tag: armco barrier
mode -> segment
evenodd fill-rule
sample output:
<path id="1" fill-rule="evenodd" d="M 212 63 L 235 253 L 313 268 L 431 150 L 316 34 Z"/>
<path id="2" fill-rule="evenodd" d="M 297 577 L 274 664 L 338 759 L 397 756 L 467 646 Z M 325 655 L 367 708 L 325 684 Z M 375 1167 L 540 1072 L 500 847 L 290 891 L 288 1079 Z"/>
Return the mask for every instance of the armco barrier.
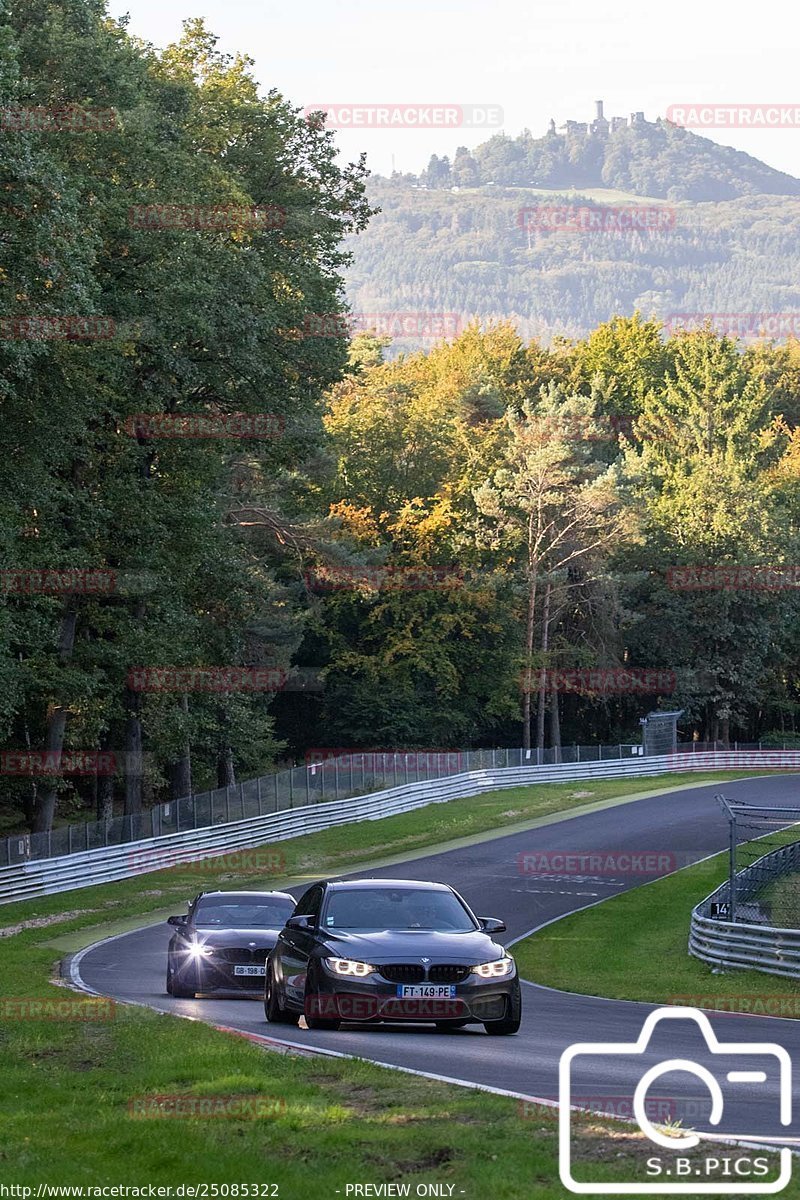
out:
<path id="1" fill-rule="evenodd" d="M 208 827 L 47 859 L 30 861 L 0 870 L 0 903 L 47 895 L 137 876 L 202 857 L 226 854 L 233 850 L 247 849 L 348 823 L 378 819 L 431 804 L 529 784 L 600 778 L 649 777 L 676 771 L 748 768 L 778 769 L 792 767 L 800 769 L 800 751 L 734 751 L 668 755 L 630 759 L 481 770 L 397 787 L 361 796 Z"/>
<path id="2" fill-rule="evenodd" d="M 689 953 L 707 963 L 718 968 L 747 969 L 790 978 L 800 978 L 800 930 L 731 920 L 711 915 L 714 907 L 729 914 L 730 885 L 727 880 L 693 909 L 690 921 Z M 796 873 L 800 867 L 800 841 L 787 844 L 769 852 L 736 874 L 734 887 L 737 912 L 756 885 L 762 886 L 765 874 L 774 878 Z"/>
<path id="3" fill-rule="evenodd" d="M 748 969 L 791 978 L 800 978 L 800 931 L 701 917 L 695 908 L 691 918 L 689 950 L 692 955 L 713 966 L 724 968 Z"/>

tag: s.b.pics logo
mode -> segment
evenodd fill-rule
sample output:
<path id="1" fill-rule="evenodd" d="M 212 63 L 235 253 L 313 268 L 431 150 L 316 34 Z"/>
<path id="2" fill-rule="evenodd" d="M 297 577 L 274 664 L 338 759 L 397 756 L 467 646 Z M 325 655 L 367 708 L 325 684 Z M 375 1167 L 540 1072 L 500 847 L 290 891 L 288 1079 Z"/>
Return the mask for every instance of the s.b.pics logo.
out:
<path id="1" fill-rule="evenodd" d="M 791 1179 L 791 1150 L 783 1145 L 778 1154 L 763 1150 L 764 1146 L 791 1140 L 783 1131 L 791 1123 L 791 1060 L 786 1048 L 771 1042 L 719 1042 L 705 1013 L 693 1008 L 658 1008 L 647 1016 L 637 1041 L 629 1043 L 583 1043 L 572 1045 L 561 1056 L 559 1072 L 559 1167 L 562 1184 L 572 1193 L 588 1195 L 660 1194 L 707 1195 L 774 1194 L 783 1190 Z M 573 1136 L 574 1097 L 587 1093 L 587 1082 L 621 1077 L 637 1081 L 631 1097 L 631 1111 L 643 1134 L 654 1146 L 651 1154 L 626 1170 L 625 1180 L 609 1181 L 609 1167 L 616 1159 L 581 1158 L 580 1141 Z M 697 1130 L 676 1122 L 658 1125 L 647 1102 L 651 1087 L 661 1096 L 674 1094 L 679 1104 L 690 1088 L 695 1099 L 702 1092 L 702 1103 L 695 1109 Z M 752 1127 L 757 1121 L 763 1132 Z"/>

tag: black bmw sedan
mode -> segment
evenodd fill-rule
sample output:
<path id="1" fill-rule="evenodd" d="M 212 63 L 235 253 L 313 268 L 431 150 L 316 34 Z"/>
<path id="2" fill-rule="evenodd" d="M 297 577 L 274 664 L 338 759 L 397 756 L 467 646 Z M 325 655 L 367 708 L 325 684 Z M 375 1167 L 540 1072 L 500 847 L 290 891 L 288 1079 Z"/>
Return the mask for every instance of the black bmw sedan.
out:
<path id="1" fill-rule="evenodd" d="M 196 994 L 217 991 L 240 991 L 261 994 L 264 979 L 266 957 L 275 944 L 280 930 L 295 908 L 295 898 L 284 892 L 215 892 L 200 893 L 190 905 L 187 916 L 171 916 L 168 921 L 175 931 L 169 943 L 166 982 L 166 991 L 170 996 L 193 999 Z"/>
<path id="2" fill-rule="evenodd" d="M 265 986 L 265 1011 L 268 1021 L 295 1024 L 303 1014 L 310 1029 L 338 1029 L 342 1021 L 434 1022 L 441 1031 L 481 1022 L 490 1035 L 516 1034 L 521 1021 L 521 991 L 514 959 L 490 936 L 506 929 L 502 920 L 476 917 L 458 893 L 444 884 L 385 879 L 314 883 L 302 896 L 268 959 Z"/>

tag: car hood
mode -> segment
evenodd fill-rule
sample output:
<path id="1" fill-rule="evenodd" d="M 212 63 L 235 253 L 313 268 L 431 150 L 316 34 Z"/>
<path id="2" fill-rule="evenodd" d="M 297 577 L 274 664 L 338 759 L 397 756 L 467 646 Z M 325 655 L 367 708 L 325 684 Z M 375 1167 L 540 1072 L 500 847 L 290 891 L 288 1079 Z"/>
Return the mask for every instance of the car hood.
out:
<path id="1" fill-rule="evenodd" d="M 347 957 L 366 961 L 405 962 L 427 957 L 436 962 L 449 962 L 473 965 L 502 956 L 506 952 L 502 946 L 494 942 L 488 934 L 478 931 L 462 933 L 450 933 L 423 931 L 387 931 L 364 933 L 349 933 L 344 931 L 322 930 L 321 937 L 331 956 Z"/>
<path id="2" fill-rule="evenodd" d="M 275 929 L 266 929 L 262 927 L 255 929 L 227 929 L 199 928 L 194 931 L 198 941 L 207 947 L 216 949 L 229 948 L 242 948 L 271 949 L 276 943 L 279 931 Z"/>

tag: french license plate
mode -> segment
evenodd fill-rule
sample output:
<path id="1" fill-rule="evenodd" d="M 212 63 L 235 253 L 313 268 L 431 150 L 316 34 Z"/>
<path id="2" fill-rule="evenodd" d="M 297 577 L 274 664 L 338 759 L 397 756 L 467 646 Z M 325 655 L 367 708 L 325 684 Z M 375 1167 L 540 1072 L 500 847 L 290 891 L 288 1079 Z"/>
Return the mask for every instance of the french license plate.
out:
<path id="1" fill-rule="evenodd" d="M 442 999 L 450 999 L 456 997 L 456 987 L 452 985 L 397 985 L 397 997 L 402 999 L 409 998 Z"/>
<path id="2" fill-rule="evenodd" d="M 266 965 L 238 965 L 234 967 L 234 976 L 265 976 Z"/>

